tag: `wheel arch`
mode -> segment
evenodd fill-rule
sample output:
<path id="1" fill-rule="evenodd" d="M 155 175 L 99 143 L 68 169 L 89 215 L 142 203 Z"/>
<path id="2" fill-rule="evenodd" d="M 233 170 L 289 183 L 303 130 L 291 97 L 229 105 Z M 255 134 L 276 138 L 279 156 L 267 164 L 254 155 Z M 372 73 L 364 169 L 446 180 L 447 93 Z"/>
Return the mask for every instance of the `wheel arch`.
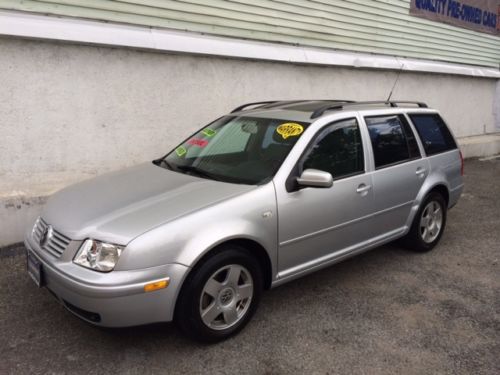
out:
<path id="1" fill-rule="evenodd" d="M 424 199 L 425 199 L 430 193 L 435 192 L 439 193 L 445 200 L 447 207 L 449 203 L 449 198 L 450 194 L 447 186 L 441 183 L 435 185 L 425 194 Z"/>
<path id="2" fill-rule="evenodd" d="M 427 196 L 433 192 L 437 192 L 444 197 L 446 204 L 446 208 L 448 208 L 449 200 L 450 197 L 449 188 L 447 184 L 443 178 L 435 178 L 432 184 L 430 181 L 423 186 L 415 200 L 414 204 L 412 208 L 406 224 L 407 230 L 406 229 L 405 234 L 409 231 L 415 217 L 418 211 L 425 200 Z"/>
<path id="3" fill-rule="evenodd" d="M 419 199 L 418 204 L 413 205 L 413 217 L 403 238 L 402 244 L 403 244 L 410 249 L 421 252 L 432 250 L 437 244 L 444 230 L 444 227 L 446 223 L 446 213 L 449 201 L 449 191 L 446 185 L 442 183 L 438 183 L 424 191 Z M 420 233 L 421 221 L 421 216 L 425 211 L 426 203 L 432 194 L 436 194 L 444 200 L 444 206 L 442 212 L 442 221 L 437 237 L 433 238 L 428 241 L 423 238 L 423 234 Z M 432 200 L 436 200 L 435 196 Z"/>
<path id="4" fill-rule="evenodd" d="M 190 274 L 194 270 L 208 258 L 212 256 L 219 251 L 221 251 L 225 246 L 236 245 L 245 249 L 258 261 L 262 271 L 264 288 L 269 289 L 272 282 L 272 263 L 268 252 L 261 244 L 254 240 L 247 238 L 239 237 L 237 238 L 228 239 L 222 242 L 215 244 L 210 248 L 204 252 L 202 256 L 197 260 L 189 272 Z M 190 275 L 188 274 L 186 278 Z"/>
<path id="5" fill-rule="evenodd" d="M 190 269 L 185 275 L 179 287 L 174 303 L 173 312 L 174 310 L 174 320 L 178 312 L 178 303 L 184 286 L 186 282 L 197 268 L 207 259 L 223 249 L 225 247 L 233 244 L 248 250 L 249 253 L 258 261 L 263 273 L 263 281 L 264 289 L 270 289 L 272 282 L 272 263 L 269 254 L 261 244 L 251 239 L 238 237 L 236 238 L 228 239 L 219 243 L 215 244 L 204 252 L 202 256 L 199 257 Z"/>

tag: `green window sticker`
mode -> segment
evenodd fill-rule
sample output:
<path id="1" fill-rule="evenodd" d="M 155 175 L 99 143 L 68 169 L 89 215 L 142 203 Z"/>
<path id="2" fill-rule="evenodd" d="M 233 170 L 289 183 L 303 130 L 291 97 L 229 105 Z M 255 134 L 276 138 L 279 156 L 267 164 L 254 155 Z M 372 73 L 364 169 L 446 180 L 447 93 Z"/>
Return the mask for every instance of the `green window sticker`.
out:
<path id="1" fill-rule="evenodd" d="M 213 137 L 216 133 L 216 131 L 208 128 L 207 128 L 202 131 L 202 134 L 206 135 L 204 136 Z"/>
<path id="2" fill-rule="evenodd" d="M 178 157 L 180 157 L 184 156 L 187 152 L 186 148 L 182 146 L 181 146 L 179 147 L 178 147 L 175 151 Z"/>

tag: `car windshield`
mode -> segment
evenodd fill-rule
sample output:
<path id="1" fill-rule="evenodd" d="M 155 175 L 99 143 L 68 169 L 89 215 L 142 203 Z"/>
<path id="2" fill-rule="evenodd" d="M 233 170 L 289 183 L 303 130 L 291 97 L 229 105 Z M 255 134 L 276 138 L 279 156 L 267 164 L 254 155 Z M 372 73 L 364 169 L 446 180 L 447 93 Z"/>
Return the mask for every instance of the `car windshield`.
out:
<path id="1" fill-rule="evenodd" d="M 225 116 L 210 124 L 185 141 L 163 158 L 157 161 L 157 165 L 179 172 L 231 183 L 252 184 L 263 184 L 272 179 L 286 157 L 309 123 L 272 118 L 267 118 L 240 116 Z"/>

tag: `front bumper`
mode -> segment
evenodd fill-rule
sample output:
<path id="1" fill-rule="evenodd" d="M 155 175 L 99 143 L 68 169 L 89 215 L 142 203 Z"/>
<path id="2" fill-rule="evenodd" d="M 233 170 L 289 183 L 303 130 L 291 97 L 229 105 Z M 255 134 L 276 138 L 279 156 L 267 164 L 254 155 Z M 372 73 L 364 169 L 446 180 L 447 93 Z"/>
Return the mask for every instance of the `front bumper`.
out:
<path id="1" fill-rule="evenodd" d="M 109 327 L 119 327 L 132 326 L 158 322 L 167 322 L 173 319 L 176 299 L 181 286 L 189 268 L 179 264 L 169 264 L 145 269 L 125 271 L 114 271 L 107 273 L 102 273 L 87 269 L 73 263 L 72 260 L 79 243 L 74 244 L 73 248 L 68 248 L 61 258 L 57 259 L 34 243 L 29 232 L 24 241 L 26 247 L 42 264 L 44 286 L 70 311 L 84 320 L 97 325 Z M 149 292 L 144 292 L 144 285 L 155 281 L 170 278 L 170 282 L 167 288 Z"/>

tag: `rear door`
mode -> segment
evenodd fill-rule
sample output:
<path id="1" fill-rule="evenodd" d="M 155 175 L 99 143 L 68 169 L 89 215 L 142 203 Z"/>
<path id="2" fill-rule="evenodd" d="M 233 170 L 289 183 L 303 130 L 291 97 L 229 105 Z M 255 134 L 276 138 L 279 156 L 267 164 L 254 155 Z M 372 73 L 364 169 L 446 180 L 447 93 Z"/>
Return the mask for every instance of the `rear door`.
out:
<path id="1" fill-rule="evenodd" d="M 373 203 L 377 220 L 373 221 L 376 232 L 380 235 L 394 235 L 403 230 L 409 216 L 412 207 L 419 191 L 429 173 L 428 161 L 422 157 L 413 129 L 403 114 L 390 114 L 388 115 L 366 116 L 364 118 L 370 137 L 374 160 L 374 170 L 372 175 L 374 192 Z"/>

